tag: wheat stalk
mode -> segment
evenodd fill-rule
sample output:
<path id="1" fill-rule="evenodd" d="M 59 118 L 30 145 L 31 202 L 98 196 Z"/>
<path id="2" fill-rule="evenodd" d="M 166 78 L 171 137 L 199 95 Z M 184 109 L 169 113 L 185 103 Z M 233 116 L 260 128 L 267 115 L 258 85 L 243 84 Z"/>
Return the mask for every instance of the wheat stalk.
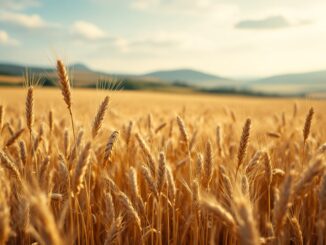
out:
<path id="1" fill-rule="evenodd" d="M 3 167 L 8 170 L 8 171 L 17 181 L 20 186 L 22 186 L 23 185 L 21 175 L 19 171 L 15 165 L 8 157 L 5 153 L 0 151 L 0 159 L 2 164 L 0 165 Z"/>
<path id="2" fill-rule="evenodd" d="M 293 232 L 298 245 L 302 245 L 304 244 L 303 241 L 303 237 L 302 232 L 298 219 L 294 217 L 290 219 L 290 224 L 291 222 Z"/>
<path id="3" fill-rule="evenodd" d="M 127 147 L 129 145 L 131 137 L 132 130 L 133 126 L 133 122 L 131 121 L 130 120 L 128 127 L 126 135 L 126 141 Z"/>
<path id="4" fill-rule="evenodd" d="M 0 105 L 0 132 L 1 134 L 3 123 L 4 113 L 4 109 L 3 105 Z"/>
<path id="5" fill-rule="evenodd" d="M 137 133 L 136 136 L 137 141 L 138 141 L 141 148 L 148 161 L 148 164 L 147 164 L 151 171 L 151 173 L 154 177 L 156 173 L 156 166 L 155 161 L 152 155 L 151 154 L 150 150 L 148 146 L 144 140 L 141 136 L 141 135 Z"/>
<path id="6" fill-rule="evenodd" d="M 109 231 L 107 235 L 105 240 L 104 245 L 107 245 L 114 244 L 114 243 L 118 236 L 124 229 L 124 225 L 125 225 L 122 221 L 122 217 L 119 216 L 117 219 L 115 219 L 111 226 Z"/>
<path id="7" fill-rule="evenodd" d="M 107 110 L 109 102 L 109 98 L 110 97 L 106 96 L 100 105 L 98 109 L 97 113 L 93 122 L 92 129 L 92 136 L 94 139 L 97 135 L 100 129 L 105 116 L 105 114 Z"/>
<path id="8" fill-rule="evenodd" d="M 249 119 L 247 119 L 244 126 L 243 125 L 242 135 L 240 141 L 240 143 L 238 151 L 238 162 L 236 172 L 236 176 L 239 169 L 242 164 L 246 154 L 247 148 L 248 143 L 250 134 L 251 120 Z"/>
<path id="9" fill-rule="evenodd" d="M 19 130 L 11 136 L 8 140 L 5 145 L 7 147 L 11 146 L 14 142 L 15 143 L 16 140 L 21 136 L 24 131 L 24 129 L 21 129 Z"/>
<path id="10" fill-rule="evenodd" d="M 76 195 L 78 195 L 80 191 L 83 187 L 83 183 L 84 177 L 86 173 L 87 168 L 89 164 L 89 156 L 91 147 L 91 143 L 89 141 L 85 146 L 79 157 L 74 173 L 72 183 L 73 190 Z"/>
<path id="11" fill-rule="evenodd" d="M 53 112 L 54 111 L 50 110 L 48 115 L 48 119 L 50 134 L 51 134 L 53 130 Z"/>
<path id="12" fill-rule="evenodd" d="M 165 183 L 166 165 L 166 161 L 165 156 L 163 152 L 160 152 L 159 159 L 159 163 L 157 173 L 157 180 L 156 184 L 158 192 L 161 192 L 164 184 Z"/>
<path id="13" fill-rule="evenodd" d="M 297 196 L 303 195 L 306 192 L 307 188 L 308 185 L 312 184 L 312 181 L 316 176 L 324 174 L 323 173 L 325 168 L 325 164 L 323 162 L 321 158 L 316 158 L 313 163 L 308 166 L 306 170 L 302 173 L 301 177 L 294 187 L 294 195 Z"/>
<path id="14" fill-rule="evenodd" d="M 206 151 L 204 163 L 205 176 L 206 182 L 205 180 L 206 186 L 208 189 L 210 184 L 210 183 L 212 179 L 213 173 L 213 164 L 212 153 L 211 144 L 209 140 L 206 145 Z"/>
<path id="15" fill-rule="evenodd" d="M 238 227 L 237 228 L 239 236 L 240 244 L 249 245 L 256 244 L 260 244 L 260 237 L 253 214 L 252 208 L 251 208 L 250 204 L 247 203 L 246 199 L 239 197 L 241 198 L 237 199 L 235 204 L 236 210 L 236 219 Z"/>
<path id="16" fill-rule="evenodd" d="M 156 198 L 158 195 L 157 184 L 155 183 L 153 178 L 151 174 L 149 169 L 144 165 L 141 168 L 141 172 L 148 186 L 151 191 L 155 196 Z"/>
<path id="17" fill-rule="evenodd" d="M 2 187 L 1 186 L 0 197 L 1 204 L 0 207 L 0 243 L 2 244 L 6 244 L 10 236 L 11 229 L 10 226 L 10 209 L 7 201 L 3 192 L 4 192 L 5 187 Z M 1 183 L 2 186 L 6 183 Z"/>
<path id="18" fill-rule="evenodd" d="M 281 230 L 285 223 L 288 210 L 291 203 L 291 198 L 293 194 L 293 173 L 291 170 L 290 172 L 286 178 L 282 187 L 279 200 L 277 201 L 275 205 L 273 218 L 274 222 L 274 228 L 276 235 L 279 235 L 282 230 Z"/>
<path id="19" fill-rule="evenodd" d="M 106 219 L 110 222 L 114 222 L 116 218 L 116 213 L 113 201 L 112 195 L 109 192 L 105 194 L 106 213 Z"/>
<path id="20" fill-rule="evenodd" d="M 182 143 L 184 144 L 186 149 L 189 150 L 189 141 L 188 134 L 186 130 L 184 122 L 181 117 L 177 116 L 177 122 L 179 129 Z"/>
<path id="21" fill-rule="evenodd" d="M 234 218 L 232 214 L 224 208 L 215 200 L 210 198 L 206 198 L 202 197 L 200 201 L 200 205 L 207 209 L 217 216 L 221 221 L 232 228 L 236 227 L 236 223 Z"/>
<path id="22" fill-rule="evenodd" d="M 118 138 L 119 134 L 119 132 L 117 131 L 113 131 L 113 132 L 109 138 L 107 144 L 105 148 L 104 155 L 104 163 L 106 163 L 110 159 L 114 145 L 116 142 Z"/>
<path id="23" fill-rule="evenodd" d="M 313 117 L 314 111 L 313 107 L 312 109 L 311 107 L 310 109 L 306 117 L 306 118 L 303 130 L 303 136 L 304 144 L 305 144 L 310 132 L 311 125 Z"/>
<path id="24" fill-rule="evenodd" d="M 216 140 L 217 150 L 220 157 L 223 152 L 222 146 L 223 142 L 222 137 L 222 130 L 221 126 L 217 126 L 216 129 Z"/>
<path id="25" fill-rule="evenodd" d="M 57 71 L 59 79 L 59 83 L 61 88 L 61 92 L 68 109 L 71 121 L 72 129 L 75 143 L 76 143 L 76 139 L 75 130 L 74 120 L 72 110 L 72 101 L 71 96 L 70 81 L 64 64 L 61 60 L 57 60 Z"/>
<path id="26" fill-rule="evenodd" d="M 29 129 L 30 133 L 31 135 L 32 133 L 32 129 L 34 121 L 34 102 L 33 104 L 34 98 L 33 88 L 32 86 L 28 88 L 28 89 L 25 106 L 26 114 L 26 120 L 27 128 Z"/>
<path id="27" fill-rule="evenodd" d="M 132 204 L 130 200 L 126 194 L 122 192 L 120 192 L 118 196 L 121 201 L 121 202 L 126 210 L 127 210 L 127 212 L 133 219 L 137 225 L 137 227 L 141 230 L 142 230 L 141 225 L 141 220 L 137 212 Z"/>
<path id="28" fill-rule="evenodd" d="M 175 183 L 174 177 L 172 171 L 170 167 L 167 167 L 166 171 L 168 183 L 168 187 L 169 191 L 170 199 L 174 202 L 176 198 L 177 190 Z"/>
<path id="29" fill-rule="evenodd" d="M 67 73 L 66 68 L 62 60 L 57 60 L 57 71 L 59 79 L 59 82 L 61 89 L 62 94 L 65 102 L 69 110 L 70 110 L 72 105 L 71 94 L 70 83 L 69 78 Z"/>

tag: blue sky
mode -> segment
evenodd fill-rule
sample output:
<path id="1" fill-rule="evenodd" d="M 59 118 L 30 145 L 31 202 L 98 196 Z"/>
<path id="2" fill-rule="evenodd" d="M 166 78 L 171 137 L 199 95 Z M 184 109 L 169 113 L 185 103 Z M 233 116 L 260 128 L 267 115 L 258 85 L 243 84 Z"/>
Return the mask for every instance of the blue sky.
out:
<path id="1" fill-rule="evenodd" d="M 266 76 L 278 73 L 299 72 L 322 69 L 326 69 L 326 1 L 320 0 L 153 0 L 0 0 L 0 62 L 16 62 L 21 64 L 51 66 L 57 57 L 61 57 L 69 63 L 82 62 L 94 69 L 115 72 L 140 73 L 161 69 L 191 68 L 232 77 Z"/>

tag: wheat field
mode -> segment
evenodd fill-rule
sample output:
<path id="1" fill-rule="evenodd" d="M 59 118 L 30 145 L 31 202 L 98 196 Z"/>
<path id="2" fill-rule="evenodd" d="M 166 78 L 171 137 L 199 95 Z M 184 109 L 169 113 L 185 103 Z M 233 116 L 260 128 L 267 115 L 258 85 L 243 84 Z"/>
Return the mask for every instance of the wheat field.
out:
<path id="1" fill-rule="evenodd" d="M 62 62 L 58 62 L 58 81 L 60 88 L 46 89 L 29 86 L 25 88 L 1 88 L 0 93 L 0 143 L 0 244 L 218 244 L 326 244 L 325 232 L 326 204 L 326 129 L 326 100 L 255 98 L 193 94 L 179 95 L 169 93 L 113 91 L 102 90 L 94 91 L 71 88 L 69 78 Z"/>

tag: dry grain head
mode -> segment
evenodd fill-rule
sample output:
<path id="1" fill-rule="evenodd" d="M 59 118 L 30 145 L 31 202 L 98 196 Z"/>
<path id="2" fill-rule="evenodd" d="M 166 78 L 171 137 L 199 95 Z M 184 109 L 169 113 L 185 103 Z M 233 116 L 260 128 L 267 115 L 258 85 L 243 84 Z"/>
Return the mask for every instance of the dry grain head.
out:
<path id="1" fill-rule="evenodd" d="M 28 88 L 28 89 L 25 106 L 26 114 L 26 123 L 28 128 L 31 133 L 34 121 L 34 91 L 32 86 Z"/>
<path id="2" fill-rule="evenodd" d="M 66 69 L 65 65 L 64 65 L 63 61 L 59 60 L 57 60 L 57 71 L 59 79 L 59 83 L 64 100 L 68 108 L 69 109 L 70 109 L 72 105 L 71 94 L 70 83 L 68 75 Z"/>
<path id="3" fill-rule="evenodd" d="M 110 97 L 106 96 L 100 105 L 98 109 L 97 113 L 93 122 L 92 129 L 92 137 L 95 138 L 98 133 L 100 129 L 105 116 L 105 114 L 107 110 L 109 102 L 109 98 Z"/>
<path id="4" fill-rule="evenodd" d="M 238 151 L 238 163 L 236 172 L 238 172 L 238 171 L 244 160 L 246 154 L 249 138 L 250 134 L 251 120 L 249 119 L 247 119 L 243 127 L 242 133 L 240 141 L 240 143 Z"/>
<path id="5" fill-rule="evenodd" d="M 306 143 L 306 141 L 309 135 L 312 121 L 314 112 L 314 110 L 315 109 L 311 108 L 310 109 L 306 117 L 306 118 L 303 130 L 303 135 L 304 143 Z"/>

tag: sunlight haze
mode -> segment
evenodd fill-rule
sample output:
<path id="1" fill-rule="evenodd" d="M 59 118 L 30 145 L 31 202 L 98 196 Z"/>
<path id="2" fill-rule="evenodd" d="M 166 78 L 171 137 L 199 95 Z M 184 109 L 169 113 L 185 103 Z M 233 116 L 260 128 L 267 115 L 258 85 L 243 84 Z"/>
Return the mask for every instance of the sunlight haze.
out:
<path id="1" fill-rule="evenodd" d="M 279 1 L 257 0 L 250 1 L 240 0 L 174 0 L 83 0 L 79 1 L 29 0 L 0 0 L 0 61 L 33 65 L 52 66 L 56 55 L 65 57 L 67 61 L 83 63 L 96 70 L 139 74 L 156 70 L 187 68 L 233 77 L 259 77 L 282 73 L 322 70 L 326 68 L 326 25 L 326 2 L 322 0 L 305 1 L 301 0 L 289 0 Z"/>

